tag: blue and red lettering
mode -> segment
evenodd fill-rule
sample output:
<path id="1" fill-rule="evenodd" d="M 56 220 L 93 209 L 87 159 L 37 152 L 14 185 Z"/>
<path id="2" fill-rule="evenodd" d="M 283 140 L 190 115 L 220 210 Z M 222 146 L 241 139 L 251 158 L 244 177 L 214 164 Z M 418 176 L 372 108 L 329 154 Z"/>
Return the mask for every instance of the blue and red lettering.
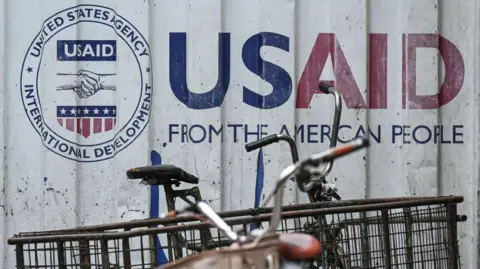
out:
<path id="1" fill-rule="evenodd" d="M 402 99 L 403 109 L 437 109 L 453 100 L 461 90 L 464 81 L 465 71 L 464 61 L 460 52 L 452 42 L 437 34 L 403 34 L 403 57 L 402 72 L 403 80 Z M 369 76 L 368 103 L 364 99 L 348 62 L 338 41 L 333 33 L 322 33 L 317 36 L 316 40 L 298 83 L 296 103 L 296 109 L 308 109 L 315 94 L 324 94 L 316 89 L 329 55 L 331 56 L 335 80 L 328 82 L 335 85 L 342 94 L 347 108 L 352 109 L 364 108 L 375 109 L 387 109 L 387 50 L 387 34 L 373 33 L 369 34 Z M 290 99 L 293 91 L 293 83 L 290 74 L 282 67 L 261 58 L 259 51 L 264 46 L 274 47 L 289 53 L 289 37 L 281 34 L 270 32 L 260 32 L 247 39 L 242 48 L 242 57 L 243 63 L 248 70 L 273 86 L 273 91 L 267 95 L 258 94 L 247 87 L 243 87 L 243 103 L 261 109 L 270 109 L 282 106 Z M 187 37 L 186 33 L 170 33 L 170 83 L 172 91 L 179 101 L 192 109 L 206 109 L 220 107 L 228 91 L 230 79 L 230 33 L 219 33 L 218 48 L 218 78 L 217 83 L 213 89 L 204 93 L 194 93 L 189 90 L 186 80 L 186 47 Z M 420 96 L 416 92 L 416 54 L 417 48 L 433 48 L 438 50 L 445 66 L 445 78 L 437 94 Z"/>

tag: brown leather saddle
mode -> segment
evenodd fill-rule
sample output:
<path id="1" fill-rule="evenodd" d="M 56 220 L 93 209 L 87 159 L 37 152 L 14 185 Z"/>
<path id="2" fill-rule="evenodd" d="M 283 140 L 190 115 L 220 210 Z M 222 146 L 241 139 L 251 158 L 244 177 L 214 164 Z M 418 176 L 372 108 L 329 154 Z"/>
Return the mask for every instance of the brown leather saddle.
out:
<path id="1" fill-rule="evenodd" d="M 320 242 L 314 237 L 310 235 L 301 233 L 290 233 L 286 234 L 279 234 L 280 246 L 279 250 L 281 256 L 288 260 L 310 260 L 320 256 L 322 252 L 322 248 Z"/>

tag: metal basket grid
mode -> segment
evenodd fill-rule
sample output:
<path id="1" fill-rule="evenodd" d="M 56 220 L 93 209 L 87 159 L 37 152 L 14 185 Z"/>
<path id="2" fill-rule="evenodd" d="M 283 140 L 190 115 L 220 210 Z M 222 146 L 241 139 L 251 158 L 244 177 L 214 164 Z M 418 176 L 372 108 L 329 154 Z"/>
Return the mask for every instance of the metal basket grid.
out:
<path id="1" fill-rule="evenodd" d="M 423 198 L 411 198 L 358 200 L 290 206 L 284 209 L 278 231 L 283 233 L 296 232 L 305 232 L 313 235 L 321 241 L 324 251 L 322 256 L 315 260 L 314 266 L 318 268 L 341 268 L 334 257 L 342 259 L 351 268 L 418 268 L 425 269 L 460 268 L 457 238 L 457 203 L 462 202 L 462 197 L 425 197 Z M 63 230 L 20 234 L 10 239 L 8 243 L 16 246 L 17 269 L 41 268 L 49 269 L 144 268 L 152 268 L 195 253 L 229 245 L 227 240 L 218 229 L 212 228 L 189 217 L 178 217 L 167 220 L 152 219 Z M 271 215 L 269 207 L 260 209 L 226 212 L 221 214 L 233 229 L 241 233 L 249 233 L 253 227 L 267 228 Z"/>

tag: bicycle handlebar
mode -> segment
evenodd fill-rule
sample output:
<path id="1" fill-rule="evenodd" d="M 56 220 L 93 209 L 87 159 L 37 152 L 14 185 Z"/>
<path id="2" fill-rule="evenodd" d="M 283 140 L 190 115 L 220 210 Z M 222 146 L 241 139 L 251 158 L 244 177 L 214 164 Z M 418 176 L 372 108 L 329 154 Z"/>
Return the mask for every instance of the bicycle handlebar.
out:
<path id="1" fill-rule="evenodd" d="M 312 155 L 301 163 L 304 165 L 308 165 L 319 166 L 323 162 L 332 161 L 335 159 L 354 152 L 362 148 L 367 147 L 370 145 L 368 137 L 361 137 L 356 139 L 351 142 L 338 147 L 330 148 L 323 152 Z"/>
<path id="2" fill-rule="evenodd" d="M 298 154 L 298 150 L 296 146 L 295 142 L 292 137 L 289 136 L 284 134 L 274 134 L 267 136 L 258 140 L 248 143 L 245 146 L 246 151 L 249 152 L 271 144 L 276 143 L 280 141 L 286 141 L 289 145 L 291 153 L 292 159 L 292 163 L 296 163 L 299 159 Z"/>
<path id="3" fill-rule="evenodd" d="M 340 93 L 332 86 L 326 83 L 322 82 L 319 85 L 319 90 L 326 94 L 333 94 L 335 101 L 335 109 L 334 118 L 332 126 L 332 130 L 330 142 L 330 148 L 334 148 L 337 144 L 338 138 L 338 133 L 341 116 L 342 108 L 342 97 Z M 333 167 L 333 159 L 332 161 L 327 162 L 322 174 L 324 176 L 328 175 Z"/>
<path id="4" fill-rule="evenodd" d="M 202 201 L 198 202 L 197 203 L 197 209 L 203 213 L 205 215 L 220 229 L 231 239 L 229 240 L 235 241 L 239 239 L 239 237 L 237 233 L 233 231 L 229 225 L 206 203 Z"/>
<path id="5" fill-rule="evenodd" d="M 267 136 L 260 139 L 246 144 L 245 147 L 245 148 L 247 152 L 251 152 L 252 151 L 279 141 L 279 135 L 275 134 L 274 134 Z"/>
<path id="6" fill-rule="evenodd" d="M 203 201 L 199 201 L 195 203 L 178 210 L 172 210 L 164 214 L 160 214 L 160 218 L 175 217 L 179 215 L 189 211 L 195 214 L 200 213 L 206 216 L 208 219 L 198 216 L 195 217 L 203 222 L 206 222 L 214 226 L 223 231 L 228 238 L 233 241 L 244 240 L 245 238 L 244 236 L 240 236 L 234 231 L 231 228 L 215 211 L 210 205 Z"/>

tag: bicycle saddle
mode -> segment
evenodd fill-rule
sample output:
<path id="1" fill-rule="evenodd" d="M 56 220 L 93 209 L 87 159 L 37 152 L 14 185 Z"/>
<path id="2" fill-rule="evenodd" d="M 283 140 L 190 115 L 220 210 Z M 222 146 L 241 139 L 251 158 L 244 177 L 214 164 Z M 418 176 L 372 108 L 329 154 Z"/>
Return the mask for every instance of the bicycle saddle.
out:
<path id="1" fill-rule="evenodd" d="M 285 259 L 290 260 L 310 260 L 320 256 L 322 252 L 322 248 L 320 242 L 314 237 L 310 235 L 301 233 L 290 233 L 286 234 L 279 234 L 280 245 L 279 249 L 280 253 Z"/>
<path id="2" fill-rule="evenodd" d="M 148 184 L 153 185 L 176 184 L 180 181 L 193 184 L 198 184 L 199 180 L 198 178 L 188 173 L 182 169 L 173 165 L 154 165 L 150 166 L 146 166 L 134 168 L 127 170 L 126 174 L 129 179 L 144 179 Z"/>

